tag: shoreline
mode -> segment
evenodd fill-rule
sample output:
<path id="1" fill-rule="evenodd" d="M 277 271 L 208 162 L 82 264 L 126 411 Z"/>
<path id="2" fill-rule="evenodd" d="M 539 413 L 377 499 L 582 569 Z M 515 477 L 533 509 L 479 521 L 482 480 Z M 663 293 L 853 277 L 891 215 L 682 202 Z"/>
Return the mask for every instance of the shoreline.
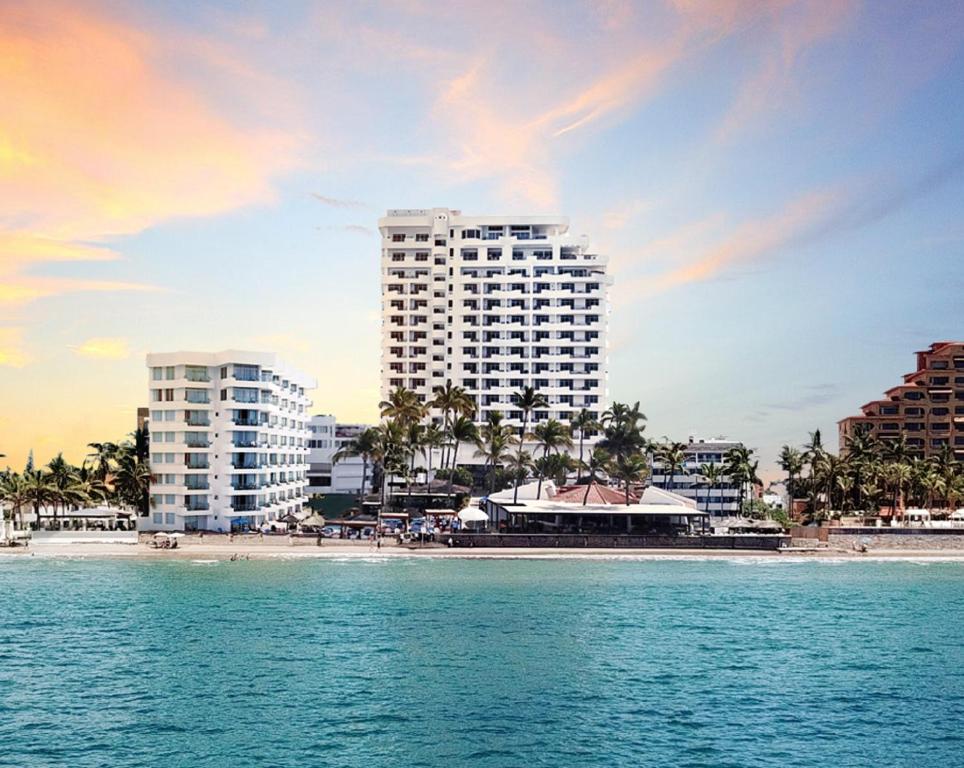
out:
<path id="1" fill-rule="evenodd" d="M 964 550 L 904 550 L 879 548 L 863 552 L 841 549 L 731 550 L 679 549 L 627 549 L 485 548 L 444 548 L 440 547 L 410 548 L 392 544 L 376 549 L 368 544 L 327 544 L 320 547 L 273 545 L 256 545 L 241 543 L 194 543 L 172 550 L 154 550 L 145 544 L 64 543 L 60 544 L 32 544 L 28 547 L 0 548 L 0 558 L 35 558 L 171 560 L 231 561 L 232 557 L 242 560 L 360 559 L 433 558 L 478 560 L 482 559 L 601 560 L 625 559 L 692 560 L 748 559 L 778 562 L 835 561 L 899 561 L 903 560 L 964 563 Z"/>

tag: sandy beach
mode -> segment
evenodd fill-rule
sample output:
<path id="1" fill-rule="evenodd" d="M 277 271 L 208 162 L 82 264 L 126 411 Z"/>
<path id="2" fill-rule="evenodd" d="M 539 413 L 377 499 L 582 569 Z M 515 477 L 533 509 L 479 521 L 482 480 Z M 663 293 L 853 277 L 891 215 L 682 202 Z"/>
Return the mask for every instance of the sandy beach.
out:
<path id="1" fill-rule="evenodd" d="M 778 551 L 739 550 L 665 549 L 573 549 L 564 550 L 545 548 L 450 548 L 438 546 L 413 547 L 387 542 L 377 549 L 368 542 L 325 540 L 321 546 L 289 545 L 284 541 L 262 543 L 220 540 L 188 543 L 171 550 L 155 549 L 142 542 L 135 544 L 101 543 L 67 543 L 47 544 L 31 543 L 28 547 L 0 548 L 0 557 L 132 558 L 148 560 L 236 560 L 380 558 L 415 557 L 476 559 L 692 559 L 707 560 L 741 558 L 773 560 L 916 560 L 964 562 L 964 551 L 875 549 L 864 552 L 827 548 L 816 549 L 794 548 Z"/>

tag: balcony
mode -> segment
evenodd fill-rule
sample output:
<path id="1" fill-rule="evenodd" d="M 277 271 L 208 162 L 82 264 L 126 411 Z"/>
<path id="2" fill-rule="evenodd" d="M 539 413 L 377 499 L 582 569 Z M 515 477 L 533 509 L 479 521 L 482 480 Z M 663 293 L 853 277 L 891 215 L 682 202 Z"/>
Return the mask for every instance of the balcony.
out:
<path id="1" fill-rule="evenodd" d="M 208 511 L 210 508 L 209 503 L 205 500 L 196 502 L 189 500 L 185 507 L 186 511 L 193 512 Z"/>
<path id="2" fill-rule="evenodd" d="M 203 476 L 189 476 L 186 478 L 185 485 L 186 489 L 192 491 L 205 490 L 209 490 L 209 483 L 207 477 Z"/>
<path id="3" fill-rule="evenodd" d="M 185 460 L 185 467 L 189 469 L 207 469 L 210 467 L 208 457 L 204 455 L 188 454 Z"/>
<path id="4" fill-rule="evenodd" d="M 190 438 L 186 439 L 185 444 L 188 448 L 208 448 L 211 446 L 211 442 L 206 438 Z"/>

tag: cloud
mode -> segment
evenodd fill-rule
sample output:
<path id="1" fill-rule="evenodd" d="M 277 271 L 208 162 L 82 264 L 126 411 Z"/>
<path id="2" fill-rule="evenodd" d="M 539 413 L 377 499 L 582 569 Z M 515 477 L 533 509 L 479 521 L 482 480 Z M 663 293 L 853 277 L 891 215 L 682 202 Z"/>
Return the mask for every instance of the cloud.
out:
<path id="1" fill-rule="evenodd" d="M 602 218 L 602 223 L 604 228 L 610 230 L 620 230 L 624 228 L 633 220 L 652 207 L 651 201 L 643 200 L 632 200 L 621 204 L 603 213 Z"/>
<path id="2" fill-rule="evenodd" d="M 0 5 L 0 175 L 0 277 L 5 285 L 0 301 L 21 303 L 67 291 L 132 289 L 130 282 L 34 277 L 35 268 L 57 261 L 102 261 L 118 258 L 118 254 L 97 244 L 107 239 L 137 232 L 174 217 L 216 215 L 241 206 L 273 200 L 273 176 L 297 165 L 298 136 L 261 125 L 247 113 L 244 122 L 235 119 L 252 97 L 242 90 L 251 84 L 241 63 L 233 69 L 234 90 L 215 97 L 198 84 L 206 73 L 221 84 L 230 62 L 224 51 L 200 46 L 197 39 L 168 29 L 161 35 L 90 8 L 52 2 Z M 266 88 L 251 89 L 250 93 L 264 94 Z"/>
<path id="3" fill-rule="evenodd" d="M 352 224 L 350 225 L 346 225 L 342 228 L 348 232 L 367 236 L 371 236 L 375 234 L 374 229 L 360 225 Z"/>
<path id="4" fill-rule="evenodd" d="M 816 0 L 774 7 L 761 29 L 764 49 L 759 68 L 742 84 L 732 105 L 723 118 L 716 132 L 716 141 L 723 142 L 731 139 L 764 113 L 778 108 L 793 97 L 796 70 L 805 53 L 839 33 L 856 17 L 859 4 L 856 0 L 839 0 L 829 3 Z"/>
<path id="5" fill-rule="evenodd" d="M 834 383 L 823 383 L 803 387 L 803 392 L 794 398 L 781 402 L 765 404 L 766 408 L 785 411 L 804 411 L 813 407 L 829 403 L 836 399 L 840 394 L 841 390 L 839 385 Z"/>
<path id="6" fill-rule="evenodd" d="M 360 201 L 348 199 L 342 199 L 326 196 L 316 193 L 311 193 L 311 196 L 325 205 L 332 207 L 346 209 L 366 209 L 370 207 L 365 203 Z"/>
<path id="7" fill-rule="evenodd" d="M 19 368 L 25 366 L 28 360 L 24 347 L 22 327 L 0 327 L 0 366 Z"/>
<path id="8" fill-rule="evenodd" d="M 97 337 L 88 339 L 80 345 L 69 347 L 79 356 L 103 360 L 115 360 L 124 359 L 130 356 L 130 352 L 127 340 L 123 338 L 113 337 Z"/>
<path id="9" fill-rule="evenodd" d="M 615 286 L 614 299 L 624 301 L 659 294 L 677 287 L 720 277 L 739 267 L 773 258 L 792 248 L 811 244 L 862 228 L 885 218 L 931 194 L 964 175 L 964 152 L 944 159 L 914 178 L 896 178 L 889 173 L 870 176 L 858 181 L 831 185 L 797 196 L 771 215 L 746 221 L 721 240 L 695 251 L 685 250 L 675 256 L 680 266 L 652 275 L 643 275 L 621 281 Z"/>

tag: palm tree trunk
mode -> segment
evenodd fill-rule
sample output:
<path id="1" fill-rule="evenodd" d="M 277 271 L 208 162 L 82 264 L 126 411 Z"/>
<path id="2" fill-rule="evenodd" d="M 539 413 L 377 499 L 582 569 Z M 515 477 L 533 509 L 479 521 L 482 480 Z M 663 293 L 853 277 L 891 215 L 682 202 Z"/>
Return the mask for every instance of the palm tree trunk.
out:
<path id="1" fill-rule="evenodd" d="M 452 465 L 449 471 L 448 485 L 447 490 L 447 495 L 451 500 L 454 475 L 455 469 L 457 465 L 458 441 L 456 440 L 453 446 L 452 461 Z"/>
<path id="2" fill-rule="evenodd" d="M 517 504 L 517 500 L 520 476 L 521 468 L 521 457 L 523 452 L 524 441 L 524 437 L 526 429 L 528 416 L 528 412 L 524 410 L 518 453 L 518 458 L 520 459 L 520 463 L 514 481 L 514 487 L 513 504 Z"/>
<path id="3" fill-rule="evenodd" d="M 584 443 L 583 438 L 583 429 L 580 429 L 579 448 L 579 463 L 577 466 L 577 485 L 581 478 L 581 472 L 583 461 L 583 447 Z"/>
<path id="4" fill-rule="evenodd" d="M 365 488 L 367 477 L 367 469 L 368 463 L 367 458 L 363 457 L 363 472 L 361 481 L 361 485 L 359 491 L 359 505 L 364 501 Z"/>
<path id="5" fill-rule="evenodd" d="M 547 445 L 544 454 L 544 459 L 543 466 L 540 470 L 537 491 L 537 500 L 541 499 L 541 490 L 544 477 L 545 465 L 549 453 L 549 449 Z"/>

